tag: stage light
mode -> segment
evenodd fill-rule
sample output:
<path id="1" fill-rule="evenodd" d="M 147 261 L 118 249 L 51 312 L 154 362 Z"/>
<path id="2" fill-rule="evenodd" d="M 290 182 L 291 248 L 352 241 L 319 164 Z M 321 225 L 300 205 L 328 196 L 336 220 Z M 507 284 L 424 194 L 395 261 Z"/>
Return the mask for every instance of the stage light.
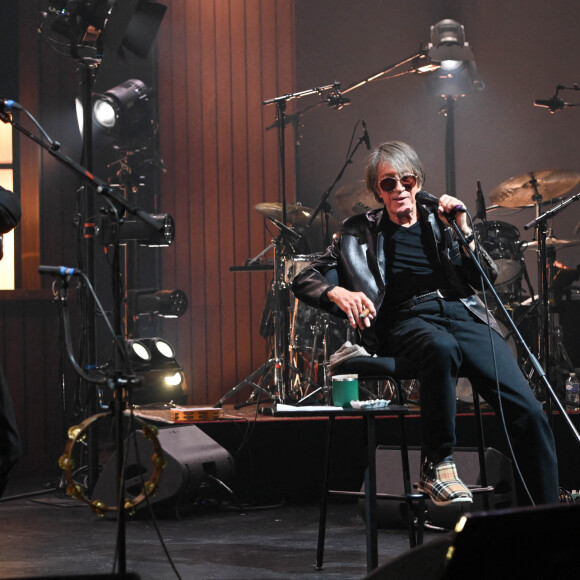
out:
<path id="1" fill-rule="evenodd" d="M 49 11 L 56 15 L 50 26 L 56 33 L 67 37 L 74 46 L 83 43 L 92 43 L 99 37 L 103 29 L 112 4 L 114 0 L 49 0 Z"/>
<path id="2" fill-rule="evenodd" d="M 149 317 L 155 315 L 165 318 L 177 318 L 183 315 L 187 311 L 188 305 L 187 295 L 182 291 L 177 289 L 175 290 L 143 291 L 133 291 L 129 292 L 128 300 L 131 314 L 136 317 L 148 316 Z"/>
<path id="3" fill-rule="evenodd" d="M 168 214 L 152 214 L 151 216 L 159 225 L 158 229 L 155 229 L 145 222 L 141 220 L 134 221 L 130 220 L 122 220 L 120 226 L 116 226 L 114 221 L 106 216 L 101 217 L 97 234 L 102 245 L 110 245 L 117 242 L 123 245 L 130 241 L 136 241 L 140 246 L 155 247 L 167 247 L 171 245 L 175 238 L 175 223 L 173 217 Z"/>
<path id="4" fill-rule="evenodd" d="M 441 64 L 439 70 L 430 77 L 428 87 L 429 93 L 445 97 L 456 97 L 463 96 L 473 91 L 475 84 L 476 69 L 473 52 L 465 39 L 464 27 L 455 21 L 448 18 L 437 23 L 431 27 L 431 42 L 428 46 L 428 56 L 431 61 Z"/>
<path id="5" fill-rule="evenodd" d="M 130 398 L 132 404 L 138 405 L 173 402 L 180 405 L 187 403 L 187 385 L 183 369 L 176 359 L 175 349 L 163 338 L 140 338 L 127 340 L 127 349 L 133 370 L 140 380 L 140 385 L 132 390 Z"/>
<path id="6" fill-rule="evenodd" d="M 152 132 L 153 122 L 149 97 L 152 91 L 139 79 L 130 79 L 102 93 L 95 93 L 93 97 L 93 119 L 97 128 L 112 136 L 115 140 L 115 147 L 121 149 L 132 149 L 142 143 L 143 134 L 147 131 Z"/>
<path id="7" fill-rule="evenodd" d="M 433 61 L 443 63 L 448 63 L 447 66 L 453 66 L 447 61 L 458 61 L 462 62 L 474 60 L 474 56 L 469 44 L 465 40 L 465 36 L 464 27 L 456 21 L 449 19 L 445 19 L 431 26 L 431 42 L 428 46 L 428 57 Z"/>
<path id="8" fill-rule="evenodd" d="M 147 347 L 142 343 L 138 341 L 132 340 L 128 342 L 128 347 L 130 354 L 134 360 L 138 360 L 140 362 L 147 362 L 151 360 L 151 353 Z"/>

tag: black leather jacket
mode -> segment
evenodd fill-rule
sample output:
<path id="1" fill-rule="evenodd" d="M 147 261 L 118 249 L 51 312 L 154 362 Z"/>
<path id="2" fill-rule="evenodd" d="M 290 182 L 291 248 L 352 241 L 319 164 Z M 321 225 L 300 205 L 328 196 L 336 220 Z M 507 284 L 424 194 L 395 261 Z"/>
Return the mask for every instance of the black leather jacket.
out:
<path id="1" fill-rule="evenodd" d="M 334 286 L 339 285 L 349 290 L 364 292 L 373 302 L 379 311 L 386 292 L 386 262 L 388 258 L 383 250 L 383 229 L 380 221 L 388 218 L 385 209 L 377 209 L 349 218 L 343 222 L 340 235 L 325 252 L 308 267 L 302 270 L 293 280 L 292 289 L 296 297 L 310 306 L 321 308 L 334 315 L 345 317 L 344 313 L 326 297 L 326 293 Z M 430 226 L 433 235 L 432 240 L 445 276 L 465 306 L 487 324 L 487 316 L 483 302 L 474 292 L 474 287 L 480 287 L 480 273 L 470 257 L 465 255 L 452 229 L 444 226 L 431 211 L 418 203 L 419 220 Z M 371 352 L 375 352 L 378 342 L 373 325 L 361 333 L 359 342 Z M 492 282 L 497 278 L 498 270 L 490 256 L 480 247 L 482 267 Z M 494 318 L 490 315 L 491 325 L 496 331 L 500 331 Z"/>

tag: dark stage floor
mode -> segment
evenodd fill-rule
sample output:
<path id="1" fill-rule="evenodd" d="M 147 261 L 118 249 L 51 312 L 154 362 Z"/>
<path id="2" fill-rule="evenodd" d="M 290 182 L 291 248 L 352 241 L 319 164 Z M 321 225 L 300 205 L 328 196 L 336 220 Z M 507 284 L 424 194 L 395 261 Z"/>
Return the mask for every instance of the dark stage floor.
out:
<path id="1" fill-rule="evenodd" d="M 156 518 L 162 542 L 151 518 L 143 514 L 127 520 L 126 533 L 126 551 L 127 571 L 135 573 L 143 580 L 174 579 L 256 579 L 260 578 L 341 579 L 363 578 L 366 574 L 365 528 L 356 503 L 332 503 L 329 509 L 324 571 L 315 571 L 318 518 L 318 505 L 284 505 L 260 509 L 241 510 L 215 506 L 200 508 L 177 517 L 162 515 Z M 110 574 L 113 569 L 117 533 L 115 520 L 97 518 L 84 503 L 51 492 L 46 495 L 0 503 L 0 578 L 71 576 L 78 574 Z M 406 530 L 379 530 L 379 562 L 382 566 L 392 558 L 410 549 Z M 4 497 L 39 488 L 30 482 L 12 481 Z M 442 534 L 427 532 L 426 542 Z M 172 570 L 171 560 L 177 571 Z"/>

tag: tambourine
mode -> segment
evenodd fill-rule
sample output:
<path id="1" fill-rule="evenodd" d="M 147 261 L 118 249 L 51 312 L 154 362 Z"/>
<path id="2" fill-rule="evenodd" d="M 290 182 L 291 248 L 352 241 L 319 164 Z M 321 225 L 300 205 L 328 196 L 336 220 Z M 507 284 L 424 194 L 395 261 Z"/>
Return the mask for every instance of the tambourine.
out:
<path id="1" fill-rule="evenodd" d="M 118 506 L 109 506 L 104 501 L 97 499 L 90 500 L 85 496 L 83 487 L 73 480 L 73 472 L 75 468 L 75 463 L 72 457 L 72 452 L 75 444 L 84 438 L 86 429 L 101 418 L 110 417 L 110 413 L 100 413 L 86 419 L 78 425 L 70 427 L 68 431 L 68 439 L 64 452 L 59 459 L 58 464 L 63 471 L 67 482 L 66 492 L 71 498 L 80 500 L 88 504 L 95 514 L 102 517 L 107 512 L 113 512 L 118 510 Z M 162 448 L 157 436 L 157 429 L 134 416 L 135 421 L 142 427 L 142 433 L 144 437 L 152 442 L 154 450 L 151 460 L 153 467 L 153 471 L 150 479 L 144 482 L 141 492 L 133 499 L 125 498 L 123 504 L 124 510 L 133 510 L 148 497 L 155 495 L 158 491 L 161 475 L 166 463 Z"/>

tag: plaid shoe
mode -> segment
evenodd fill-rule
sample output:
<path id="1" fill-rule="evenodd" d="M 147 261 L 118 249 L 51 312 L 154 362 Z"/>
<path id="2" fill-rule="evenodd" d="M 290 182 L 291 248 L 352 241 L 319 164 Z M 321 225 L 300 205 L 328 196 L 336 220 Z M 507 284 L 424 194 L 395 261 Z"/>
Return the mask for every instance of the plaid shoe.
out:
<path id="1" fill-rule="evenodd" d="M 437 505 L 447 505 L 451 503 L 467 502 L 472 503 L 473 499 L 472 494 L 464 483 L 458 477 L 456 466 L 451 457 L 447 457 L 443 461 L 436 465 L 426 459 L 422 466 L 420 480 L 418 486 L 419 491 L 427 493 L 432 501 Z"/>

